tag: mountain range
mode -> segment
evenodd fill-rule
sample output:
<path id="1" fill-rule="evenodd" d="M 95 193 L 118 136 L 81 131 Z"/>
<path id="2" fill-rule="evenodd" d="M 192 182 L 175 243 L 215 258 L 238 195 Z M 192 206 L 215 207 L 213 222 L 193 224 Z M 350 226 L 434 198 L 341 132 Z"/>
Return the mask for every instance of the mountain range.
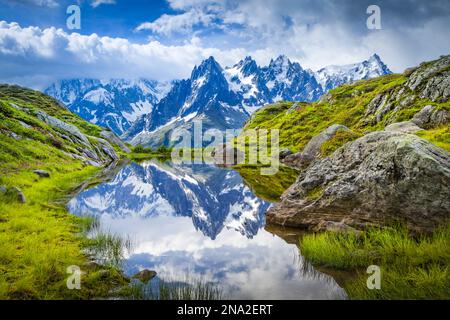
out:
<path id="1" fill-rule="evenodd" d="M 271 60 L 267 66 L 261 67 L 251 57 L 247 57 L 231 67 L 223 68 L 212 56 L 193 69 L 190 78 L 169 83 L 143 79 L 135 80 L 120 79 L 105 81 L 90 79 L 63 80 L 50 86 L 44 92 L 58 99 L 67 105 L 69 109 L 89 121 L 102 126 L 108 127 L 123 138 L 135 145 L 153 146 L 174 144 L 176 133 L 183 129 L 192 132 L 195 120 L 202 120 L 202 130 L 215 129 L 222 131 L 226 129 L 240 129 L 254 111 L 267 104 L 282 101 L 301 101 L 312 102 L 318 100 L 325 92 L 346 83 L 392 73 L 378 55 L 374 54 L 368 59 L 360 63 L 342 66 L 331 66 L 315 71 L 302 68 L 300 64 L 283 55 Z"/>
<path id="2" fill-rule="evenodd" d="M 107 215 L 113 219 L 125 219 L 133 217 L 150 218 L 163 215 L 190 217 L 196 229 L 212 239 L 216 238 L 224 228 L 232 229 L 249 238 L 255 236 L 264 224 L 264 214 L 271 204 L 256 197 L 244 183 L 239 173 L 207 165 L 187 166 L 175 166 L 169 163 L 162 163 L 155 161 L 150 161 L 139 164 L 133 163 L 123 168 L 112 181 L 97 186 L 81 193 L 71 200 L 68 205 L 71 212 L 81 215 L 88 212 L 97 216 Z"/>
<path id="3" fill-rule="evenodd" d="M 61 101 L 73 112 L 90 122 L 113 130 L 117 135 L 121 135 L 141 116 L 150 112 L 155 104 L 170 90 L 172 84 L 165 82 L 158 82 L 153 80 L 139 79 L 128 80 L 124 79 L 101 80 L 95 79 L 73 79 L 69 80 L 63 80 L 53 84 L 43 92 Z"/>

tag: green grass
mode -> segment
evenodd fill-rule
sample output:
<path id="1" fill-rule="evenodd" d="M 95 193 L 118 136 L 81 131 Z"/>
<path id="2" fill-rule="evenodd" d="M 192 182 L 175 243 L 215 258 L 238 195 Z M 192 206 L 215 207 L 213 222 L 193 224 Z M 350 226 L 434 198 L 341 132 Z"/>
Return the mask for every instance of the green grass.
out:
<path id="1" fill-rule="evenodd" d="M 336 133 L 332 138 L 327 141 L 323 143 L 320 149 L 321 157 L 325 157 L 330 155 L 339 148 L 348 142 L 355 140 L 363 135 L 355 133 L 354 132 L 340 129 Z"/>
<path id="2" fill-rule="evenodd" d="M 238 165 L 233 167 L 241 176 L 243 178 L 244 182 L 252 191 L 256 196 L 270 202 L 279 202 L 281 196 L 287 188 L 289 188 L 295 181 L 298 175 L 298 171 L 281 165 L 277 173 L 273 175 L 261 175 L 261 166 L 251 165 Z"/>
<path id="3" fill-rule="evenodd" d="M 97 268 L 88 267 L 88 258 L 85 252 L 95 244 L 86 237 L 85 231 L 91 222 L 87 219 L 73 216 L 67 211 L 65 204 L 78 186 L 100 173 L 100 169 L 85 165 L 80 161 L 72 158 L 66 154 L 79 152 L 75 149 L 81 145 L 60 138 L 57 131 L 35 117 L 35 112 L 41 110 L 66 122 L 76 125 L 83 133 L 96 137 L 102 129 L 83 120 L 62 107 L 53 99 L 39 92 L 14 86 L 0 85 L 0 185 L 10 190 L 14 187 L 20 188 L 26 198 L 26 203 L 22 203 L 10 192 L 0 194 L 0 299 L 84 299 L 108 296 L 108 292 L 115 286 L 127 283 L 120 271 L 109 266 Z M 72 265 L 78 265 L 83 272 L 81 282 L 82 290 L 70 290 L 66 288 L 67 268 Z M 50 174 L 50 178 L 41 178 L 32 171 L 36 169 L 47 170 Z M 14 133 L 18 139 L 11 137 Z"/>
<path id="4" fill-rule="evenodd" d="M 89 243 L 89 248 L 88 252 L 92 255 L 94 259 L 102 265 L 117 268 L 121 268 L 124 260 L 127 253 L 131 252 L 132 248 L 132 241 L 128 238 L 124 238 L 118 235 L 109 233 L 101 232 L 97 232 L 90 236 Z"/>
<path id="5" fill-rule="evenodd" d="M 450 126 L 446 125 L 440 127 L 427 130 L 423 130 L 418 132 L 417 135 L 424 139 L 429 141 L 442 148 L 450 152 Z"/>
<path id="6" fill-rule="evenodd" d="M 327 232 L 318 234 L 306 235 L 300 240 L 300 247 L 303 256 L 315 266 L 334 269 L 352 271 L 358 274 L 357 278 L 344 284 L 344 287 L 350 298 L 355 299 L 450 299 L 450 266 L 450 224 L 438 230 L 433 235 L 412 237 L 404 227 L 400 227 L 385 229 L 375 229 L 369 230 L 359 235 L 351 233 L 337 233 Z M 378 265 L 381 269 L 381 290 L 367 290 L 366 282 L 369 275 L 364 272 L 369 265 Z"/>
<path id="7" fill-rule="evenodd" d="M 177 280 L 163 279 L 151 280 L 150 285 L 145 285 L 139 281 L 135 281 L 121 291 L 120 295 L 128 299 L 139 300 L 221 300 L 225 298 L 219 285 L 208 282 L 200 278 L 193 278 L 187 275 L 186 278 L 181 281 Z"/>
<path id="8" fill-rule="evenodd" d="M 69 276 L 66 272 L 67 267 L 71 265 L 77 265 L 82 268 L 86 262 L 86 258 L 82 250 L 87 246 L 83 233 L 83 222 L 80 218 L 70 215 L 62 203 L 58 202 L 60 198 L 65 196 L 71 189 L 94 174 L 96 170 L 90 167 L 67 165 L 58 167 L 52 174 L 51 178 L 38 179 L 34 174 L 27 171 L 18 174 L 2 176 L 0 184 L 10 186 L 20 186 L 27 199 L 25 205 L 7 195 L 0 196 L 0 299 L 51 299 L 70 298 L 80 295 L 87 297 L 99 294 L 97 290 L 92 291 L 85 287 L 85 291 L 69 290 L 65 287 L 65 279 Z"/>

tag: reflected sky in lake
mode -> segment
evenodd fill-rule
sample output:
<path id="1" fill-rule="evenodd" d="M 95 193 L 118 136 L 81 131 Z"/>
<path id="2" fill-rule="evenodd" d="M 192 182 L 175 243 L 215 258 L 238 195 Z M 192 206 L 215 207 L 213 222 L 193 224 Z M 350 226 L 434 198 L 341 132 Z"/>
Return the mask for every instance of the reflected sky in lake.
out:
<path id="1" fill-rule="evenodd" d="M 160 278 L 176 281 L 186 281 L 186 275 L 219 284 L 227 298 L 240 299 L 334 299 L 345 298 L 345 293 L 332 278 L 311 268 L 306 268 L 296 245 L 287 243 L 281 238 L 265 230 L 265 213 L 271 204 L 256 197 L 235 171 L 205 165 L 185 166 L 181 167 L 155 161 L 149 161 L 142 164 L 129 164 L 120 171 L 113 180 L 83 192 L 69 202 L 68 207 L 71 212 L 79 215 L 88 214 L 98 216 L 103 230 L 128 237 L 133 241 L 133 250 L 127 257 L 124 267 L 126 274 L 131 275 L 145 268 L 157 271 Z"/>

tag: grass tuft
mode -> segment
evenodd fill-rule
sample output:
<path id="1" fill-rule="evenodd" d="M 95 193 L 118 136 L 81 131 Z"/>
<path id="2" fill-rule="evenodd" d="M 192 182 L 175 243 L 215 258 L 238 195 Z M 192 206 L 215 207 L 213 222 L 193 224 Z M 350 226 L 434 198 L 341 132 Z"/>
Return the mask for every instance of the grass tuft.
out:
<path id="1" fill-rule="evenodd" d="M 437 230 L 430 236 L 411 237 L 405 227 L 369 230 L 359 235 L 351 233 L 336 233 L 328 232 L 304 236 L 300 242 L 301 251 L 303 256 L 316 266 L 345 270 L 352 270 L 358 273 L 357 279 L 349 282 L 344 285 L 349 296 L 354 299 L 450 299 L 450 272 L 449 268 L 450 260 L 450 223 L 448 226 Z M 381 290 L 367 290 L 366 282 L 368 275 L 364 272 L 369 265 L 377 265 L 381 267 L 382 273 L 382 279 Z"/>

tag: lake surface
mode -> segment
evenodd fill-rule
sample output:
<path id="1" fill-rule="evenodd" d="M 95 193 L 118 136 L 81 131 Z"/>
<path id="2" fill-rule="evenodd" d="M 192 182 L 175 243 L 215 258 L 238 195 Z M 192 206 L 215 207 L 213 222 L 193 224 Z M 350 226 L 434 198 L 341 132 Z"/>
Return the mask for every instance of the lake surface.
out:
<path id="1" fill-rule="evenodd" d="M 112 180 L 82 192 L 69 202 L 68 207 L 71 212 L 78 215 L 93 215 L 98 217 L 102 229 L 131 239 L 134 248 L 126 256 L 123 269 L 129 277 L 144 268 L 157 271 L 158 278 L 177 283 L 187 279 L 198 278 L 218 285 L 226 298 L 235 299 L 345 299 L 345 293 L 331 277 L 316 270 L 304 262 L 295 240 L 292 244 L 265 229 L 265 212 L 272 204 L 257 197 L 245 183 L 238 172 L 209 165 L 176 166 L 168 162 L 163 163 L 153 160 L 139 164 L 132 163 L 121 169 Z"/>

